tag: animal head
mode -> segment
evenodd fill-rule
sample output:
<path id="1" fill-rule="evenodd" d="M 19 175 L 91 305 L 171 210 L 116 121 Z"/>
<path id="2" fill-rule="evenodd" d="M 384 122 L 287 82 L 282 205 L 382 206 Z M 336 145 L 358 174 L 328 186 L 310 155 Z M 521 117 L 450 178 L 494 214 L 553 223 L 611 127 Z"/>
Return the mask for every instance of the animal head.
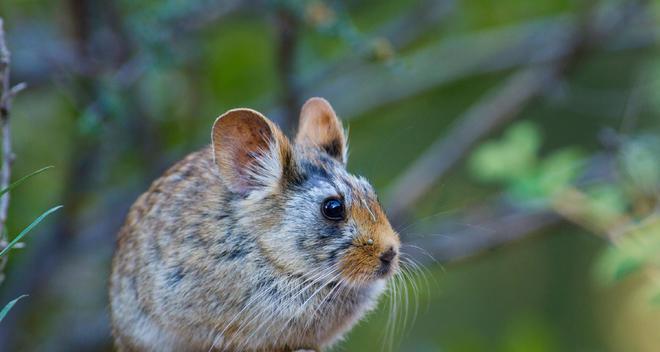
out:
<path id="1" fill-rule="evenodd" d="M 327 282 L 340 282 L 355 286 L 366 285 L 389 277 L 398 269 L 399 237 L 390 225 L 373 189 L 366 179 L 351 174 L 346 170 L 347 148 L 346 139 L 341 122 L 328 102 L 320 98 L 311 98 L 302 108 L 297 136 L 292 144 L 277 126 L 257 111 L 246 109 L 231 110 L 219 117 L 213 126 L 212 141 L 214 159 L 227 190 L 232 194 L 237 227 L 255 241 L 268 262 L 284 273 L 308 276 Z"/>

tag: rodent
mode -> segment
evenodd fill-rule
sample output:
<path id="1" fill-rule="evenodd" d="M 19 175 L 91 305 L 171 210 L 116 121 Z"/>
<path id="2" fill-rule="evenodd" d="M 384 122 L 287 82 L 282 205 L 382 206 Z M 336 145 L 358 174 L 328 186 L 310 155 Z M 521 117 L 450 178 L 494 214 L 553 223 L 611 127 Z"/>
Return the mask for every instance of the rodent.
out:
<path id="1" fill-rule="evenodd" d="M 258 112 L 250 109 L 233 109 L 217 118 L 212 128 L 212 145 L 189 155 L 165 172 L 132 206 L 118 235 L 109 288 L 112 325 L 116 348 L 120 351 L 265 351 L 323 350 L 337 341 L 367 312 L 374 307 L 388 280 L 399 268 L 400 237 L 389 223 L 372 187 L 365 178 L 352 175 L 346 171 L 347 147 L 343 126 L 330 104 L 322 98 L 311 98 L 302 107 L 297 135 L 292 143 L 275 124 Z"/>

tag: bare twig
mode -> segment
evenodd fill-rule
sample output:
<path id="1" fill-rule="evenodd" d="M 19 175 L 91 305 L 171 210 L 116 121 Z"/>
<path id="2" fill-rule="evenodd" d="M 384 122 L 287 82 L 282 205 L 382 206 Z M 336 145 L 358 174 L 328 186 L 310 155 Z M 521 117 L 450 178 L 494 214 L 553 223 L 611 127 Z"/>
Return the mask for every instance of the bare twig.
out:
<path id="1" fill-rule="evenodd" d="M 366 34 L 365 37 L 375 39 L 384 39 L 390 44 L 395 52 L 402 50 L 452 14 L 455 7 L 455 0 L 423 0 L 411 10 L 392 21 L 387 23 L 372 33 Z M 368 45 L 363 45 L 347 55 L 330 62 L 325 63 L 308 74 L 302 76 L 300 84 L 306 88 L 310 88 L 325 80 L 350 72 L 362 65 L 373 52 L 373 48 Z"/>
<path id="2" fill-rule="evenodd" d="M 73 50 L 83 38 L 69 38 L 59 35 L 63 31 L 53 28 L 54 24 L 44 21 L 22 23 L 18 21 L 15 27 L 13 43 L 15 55 L 20 56 L 21 48 L 29 49 L 29 56 L 35 60 L 27 60 L 15 61 L 13 65 L 14 77 L 21 80 L 29 81 L 32 87 L 52 83 L 52 77 L 63 72 L 78 74 L 88 73 L 92 70 L 98 69 L 98 63 L 87 61 Z M 138 19 L 145 26 L 157 28 L 159 35 L 153 39 L 152 45 L 174 44 L 211 25 L 220 22 L 227 17 L 241 11 L 248 12 L 256 12 L 263 7 L 262 0 L 236 0 L 214 1 L 197 1 L 186 7 L 185 11 L 159 16 L 151 11 L 147 18 L 154 23 L 145 23 Z M 126 80 L 136 80 L 141 77 L 140 73 L 152 64 L 147 51 L 143 50 L 126 63 L 124 72 L 117 72 Z M 73 11 L 87 10 L 79 6 L 80 0 L 68 0 L 69 8 Z M 85 19 L 79 20 L 73 26 L 78 26 L 92 20 L 87 14 Z M 36 46 L 31 44 L 37 41 L 45 41 L 48 45 Z M 103 51 L 107 53 L 114 48 L 104 47 Z M 122 16 L 123 20 L 127 21 L 131 20 L 130 16 Z M 109 61 L 104 57 L 103 62 Z M 72 26 L 73 31 L 77 29 Z"/>
<path id="3" fill-rule="evenodd" d="M 15 94 L 24 86 L 20 85 L 13 88 L 10 85 L 10 53 L 6 45 L 3 23 L 2 17 L 0 20 L 0 131 L 2 142 L 1 150 L 2 158 L 0 173 L 0 190 L 8 187 L 11 179 L 11 168 L 14 159 L 14 155 L 12 151 L 10 121 L 9 119 L 12 100 Z M 0 251 L 7 245 L 7 236 L 5 228 L 8 212 L 10 196 L 10 192 L 5 192 L 0 198 Z M 2 283 L 4 276 L 3 272 L 7 261 L 7 257 L 0 258 L 0 283 Z"/>
<path id="4" fill-rule="evenodd" d="M 33 292 L 33 298 L 37 299 L 40 285 L 47 285 L 50 271 L 55 270 L 57 261 L 65 255 L 75 231 L 76 216 L 82 209 L 81 203 L 94 181 L 93 173 L 99 163 L 100 143 L 96 137 L 78 133 L 73 140 L 69 176 L 63 186 L 62 196 L 66 206 L 61 216 L 54 226 L 53 235 L 35 243 L 23 265 L 17 269 L 20 275 L 8 285 L 7 291 L 15 296 L 14 292 Z M 74 25 L 76 44 L 76 53 L 84 68 L 76 78 L 79 85 L 81 106 L 89 101 L 95 102 L 98 97 L 98 84 L 96 75 L 103 65 L 119 66 L 118 61 L 126 60 L 125 54 L 118 55 L 98 53 L 90 50 L 94 37 L 92 27 L 100 12 L 108 23 L 112 20 L 114 14 L 113 1 L 105 2 L 101 12 L 88 0 L 71 0 L 69 4 Z M 7 318 L 7 327 L 0 332 L 0 345 L 12 345 L 11 339 L 17 335 L 11 330 L 19 327 L 11 321 L 18 316 L 24 307 L 16 307 L 18 314 Z M 123 41 L 110 46 L 123 53 L 129 50 L 129 45 Z M 112 33 L 118 42 L 123 40 L 127 37 L 121 33 Z M 92 103 L 90 109 L 103 110 Z M 108 24 L 109 27 L 115 28 L 113 24 Z M 135 129 L 129 129 L 132 133 Z"/>
<path id="5" fill-rule="evenodd" d="M 487 250 L 513 242 L 538 232 L 538 231 L 563 221 L 576 224 L 595 233 L 599 232 L 580 222 L 576 222 L 577 209 L 584 200 L 575 200 L 574 194 L 578 188 L 566 187 L 563 191 L 553 195 L 546 205 L 529 207 L 524 205 L 516 204 L 503 194 L 478 205 L 469 207 L 458 213 L 439 220 L 429 226 L 433 231 L 434 235 L 415 237 L 407 235 L 407 242 L 413 244 L 407 252 L 423 262 L 429 259 L 428 254 L 441 263 L 450 263 L 477 255 Z M 600 153 L 585 161 L 583 171 L 577 181 L 577 186 L 588 184 L 598 181 L 610 180 L 615 175 L 614 156 Z M 613 219 L 608 225 L 613 229 L 621 228 L 621 219 Z M 573 203 L 576 207 L 568 204 L 558 207 L 556 202 Z M 572 207 L 573 211 L 569 211 L 565 207 Z"/>
<path id="6" fill-rule="evenodd" d="M 297 18 L 287 10 L 283 9 L 278 12 L 277 17 L 278 34 L 277 59 L 279 77 L 282 87 L 282 102 L 285 112 L 277 122 L 285 132 L 291 133 L 297 119 L 300 105 L 300 101 L 299 92 L 295 80 L 296 54 L 298 41 L 298 32 L 299 24 Z"/>
<path id="7" fill-rule="evenodd" d="M 99 75 L 109 72 L 116 72 L 117 83 L 125 93 L 127 112 L 132 115 L 126 119 L 124 141 L 138 151 L 139 155 L 144 158 L 144 168 L 151 173 L 158 171 L 157 163 L 163 159 L 152 153 L 158 150 L 158 140 L 152 125 L 147 119 L 140 94 L 133 85 L 144 71 L 140 67 L 124 71 L 126 67 L 141 66 L 149 62 L 141 58 L 148 56 L 138 52 L 129 29 L 117 11 L 115 1 L 107 1 L 100 5 L 88 0 L 70 0 L 71 18 L 77 31 L 76 60 L 85 69 L 73 71 L 77 74 L 73 78 L 76 102 L 82 111 L 94 112 L 103 123 L 112 113 L 102 99 L 103 87 Z M 77 133 L 71 144 L 72 148 L 70 168 L 62 190 L 62 197 L 65 201 L 65 210 L 54 227 L 52 235 L 34 244 L 21 266 L 16 268 L 17 273 L 5 292 L 9 295 L 19 292 L 34 292 L 32 297 L 36 302 L 42 298 L 53 272 L 76 250 L 72 247 L 78 234 L 92 232 L 80 230 L 79 225 L 86 209 L 82 204 L 97 181 L 94 176 L 98 169 L 109 156 L 102 155 L 102 135 L 88 133 Z M 20 337 L 21 325 L 16 321 L 29 307 L 16 307 L 16 312 L 5 321 L 5 328 L 0 330 L 0 346 L 13 346 Z M 94 231 L 101 232 L 108 244 L 116 229 L 94 227 Z M 102 37 L 94 34 L 109 28 Z M 216 16 L 222 16 L 226 12 L 218 12 Z M 103 50 L 89 50 L 89 48 L 103 48 Z"/>
<path id="8" fill-rule="evenodd" d="M 406 210 L 414 204 L 427 192 L 429 188 L 463 157 L 480 139 L 498 127 L 514 118 L 526 104 L 554 79 L 556 72 L 556 68 L 533 68 L 517 73 L 474 105 L 449 129 L 449 133 L 436 141 L 410 166 L 404 174 L 395 181 L 387 197 L 390 201 L 388 208 L 390 216 L 397 222 L 405 215 Z"/>
<path id="9" fill-rule="evenodd" d="M 407 252 L 423 263 L 427 262 L 432 259 L 442 263 L 453 263 L 482 253 L 486 251 L 524 238 L 561 221 L 561 217 L 549 211 L 520 209 L 494 202 L 488 206 L 467 211 L 459 218 L 437 224 L 435 228 L 436 234 L 427 237 L 410 240 Z M 456 223 L 471 225 L 461 225 L 457 228 Z"/>
<path id="10" fill-rule="evenodd" d="M 331 101 L 343 120 L 349 120 L 372 110 L 416 95 L 432 89 L 482 74 L 504 71 L 534 64 L 549 65 L 564 60 L 571 55 L 569 43 L 573 43 L 575 34 L 578 30 L 575 16 L 561 15 L 472 33 L 449 36 L 406 55 L 401 55 L 398 60 L 405 64 L 394 67 L 379 62 L 354 65 L 330 75 L 320 74 L 318 70 L 303 71 L 299 77 L 299 90 L 310 96 L 322 96 Z M 651 46 L 657 42 L 655 24 L 649 21 L 639 20 L 634 25 L 615 31 L 608 31 L 603 24 L 595 25 L 596 30 L 609 33 L 604 51 L 619 51 Z M 266 113 L 270 118 L 284 115 L 284 106 L 275 106 Z"/>
<path id="11" fill-rule="evenodd" d="M 388 194 L 388 209 L 394 223 L 399 223 L 406 217 L 409 210 L 429 189 L 468 153 L 477 142 L 494 130 L 516 117 L 525 106 L 529 103 L 570 66 L 577 62 L 576 58 L 589 49 L 615 34 L 633 18 L 643 13 L 643 7 L 626 7 L 617 12 L 619 17 L 602 19 L 598 17 L 598 7 L 587 17 L 587 22 L 574 26 L 573 35 L 549 45 L 558 54 L 551 54 L 561 58 L 547 67 L 526 69 L 517 73 L 466 111 L 449 130 L 448 134 L 439 138 L 395 181 Z"/>

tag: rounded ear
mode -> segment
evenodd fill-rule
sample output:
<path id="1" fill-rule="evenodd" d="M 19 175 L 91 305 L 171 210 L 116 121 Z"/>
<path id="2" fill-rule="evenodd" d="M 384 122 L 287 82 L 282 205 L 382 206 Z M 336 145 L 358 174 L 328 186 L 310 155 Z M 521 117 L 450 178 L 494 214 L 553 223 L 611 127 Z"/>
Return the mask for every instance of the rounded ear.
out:
<path id="1" fill-rule="evenodd" d="M 250 109 L 233 109 L 217 118 L 212 129 L 212 144 L 214 159 L 224 180 L 231 191 L 238 193 L 245 194 L 259 187 L 275 187 L 281 179 L 285 168 L 289 166 L 291 161 L 291 147 L 287 139 L 282 133 L 279 128 L 258 112 Z"/>
<path id="2" fill-rule="evenodd" d="M 303 106 L 301 112 L 298 132 L 295 140 L 297 144 L 319 148 L 342 163 L 346 163 L 347 145 L 342 124 L 327 100 L 317 97 L 309 99 Z"/>

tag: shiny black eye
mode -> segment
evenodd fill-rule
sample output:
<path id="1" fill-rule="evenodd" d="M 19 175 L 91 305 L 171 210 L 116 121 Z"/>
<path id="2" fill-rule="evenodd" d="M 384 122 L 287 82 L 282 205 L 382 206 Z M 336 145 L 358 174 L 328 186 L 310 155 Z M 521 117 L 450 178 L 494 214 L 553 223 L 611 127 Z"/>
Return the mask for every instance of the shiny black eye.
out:
<path id="1" fill-rule="evenodd" d="M 345 208 L 342 200 L 337 198 L 329 198 L 323 201 L 321 208 L 321 212 L 327 219 L 337 221 L 345 219 Z"/>

